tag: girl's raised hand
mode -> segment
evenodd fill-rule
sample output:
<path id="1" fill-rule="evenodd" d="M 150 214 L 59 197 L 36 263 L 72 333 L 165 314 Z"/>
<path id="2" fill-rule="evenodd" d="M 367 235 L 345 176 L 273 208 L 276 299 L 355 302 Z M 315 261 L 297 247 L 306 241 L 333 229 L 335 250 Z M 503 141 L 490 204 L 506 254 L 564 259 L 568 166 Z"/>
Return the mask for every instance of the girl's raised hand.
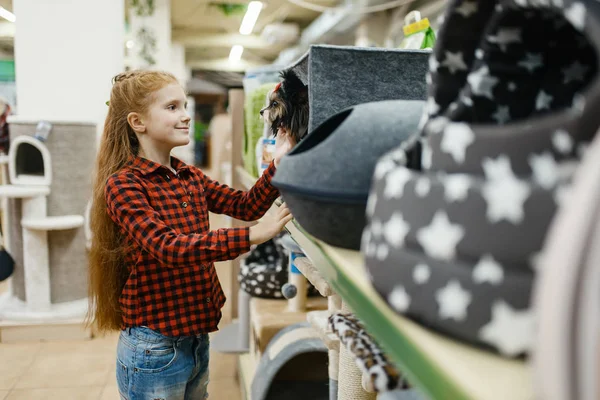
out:
<path id="1" fill-rule="evenodd" d="M 250 228 L 250 243 L 253 245 L 263 243 L 274 237 L 283 230 L 284 226 L 293 218 L 288 208 L 283 204 L 276 213 L 272 214 L 271 213 L 267 214 L 261 219 L 259 223 Z"/>

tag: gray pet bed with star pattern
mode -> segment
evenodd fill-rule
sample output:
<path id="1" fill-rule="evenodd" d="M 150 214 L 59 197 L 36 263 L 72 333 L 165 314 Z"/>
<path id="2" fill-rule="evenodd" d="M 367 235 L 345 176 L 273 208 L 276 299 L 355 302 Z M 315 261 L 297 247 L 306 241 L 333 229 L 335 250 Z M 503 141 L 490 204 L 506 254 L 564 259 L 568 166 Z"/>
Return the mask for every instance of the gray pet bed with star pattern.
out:
<path id="1" fill-rule="evenodd" d="M 581 152 L 600 127 L 600 81 L 598 77 L 598 56 L 600 52 L 600 4 L 596 1 L 516 1 L 452 0 L 449 4 L 430 63 L 427 115 L 417 145 L 409 146 L 410 140 L 378 160 L 368 207 L 368 225 L 364 233 L 362 247 L 373 285 L 396 311 L 440 332 L 491 349 L 509 357 L 527 354 L 532 343 L 534 323 L 530 299 L 532 285 L 536 276 L 536 262 L 549 226 L 579 163 Z"/>

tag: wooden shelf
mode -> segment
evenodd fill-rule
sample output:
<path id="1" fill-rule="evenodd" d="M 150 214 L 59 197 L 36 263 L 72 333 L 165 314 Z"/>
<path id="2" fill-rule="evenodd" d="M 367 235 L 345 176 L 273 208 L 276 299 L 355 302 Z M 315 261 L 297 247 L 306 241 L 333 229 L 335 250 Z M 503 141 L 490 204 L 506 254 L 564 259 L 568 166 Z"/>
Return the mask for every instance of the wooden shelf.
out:
<path id="1" fill-rule="evenodd" d="M 325 278 L 362 321 L 369 332 L 379 343 L 413 384 L 432 399 L 519 400 L 534 399 L 531 375 L 527 362 L 507 359 L 451 339 L 431 331 L 395 313 L 375 291 L 369 281 L 364 263 L 362 253 L 330 246 L 310 236 L 294 220 L 287 224 L 286 228 Z"/>

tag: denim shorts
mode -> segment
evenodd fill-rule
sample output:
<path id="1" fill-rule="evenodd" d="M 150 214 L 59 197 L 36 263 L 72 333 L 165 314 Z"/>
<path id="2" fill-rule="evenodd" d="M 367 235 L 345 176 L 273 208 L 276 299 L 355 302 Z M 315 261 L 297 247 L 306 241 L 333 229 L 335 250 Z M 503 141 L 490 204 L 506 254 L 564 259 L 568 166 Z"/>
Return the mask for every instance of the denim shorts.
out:
<path id="1" fill-rule="evenodd" d="M 117 370 L 116 375 L 118 389 L 122 400 L 200 400 L 208 398 L 207 388 L 209 379 L 208 367 L 209 363 L 209 341 L 207 333 L 196 336 L 170 338 L 146 327 L 133 327 L 121 331 L 117 348 Z"/>

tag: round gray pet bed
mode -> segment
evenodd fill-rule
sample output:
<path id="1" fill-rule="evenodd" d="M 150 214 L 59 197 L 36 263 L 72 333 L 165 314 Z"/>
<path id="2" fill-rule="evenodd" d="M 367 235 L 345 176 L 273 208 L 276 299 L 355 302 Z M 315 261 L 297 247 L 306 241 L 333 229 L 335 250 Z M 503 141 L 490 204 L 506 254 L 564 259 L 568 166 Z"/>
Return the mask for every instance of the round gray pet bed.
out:
<path id="1" fill-rule="evenodd" d="M 327 368 L 328 350 L 320 338 L 318 333 L 307 323 L 299 323 L 287 327 L 278 332 L 270 341 L 256 369 L 256 373 L 251 387 L 251 400 L 303 400 L 307 399 L 316 400 L 329 400 L 329 381 Z"/>
<path id="2" fill-rule="evenodd" d="M 273 185 L 278 188 L 294 217 L 306 231 L 315 237 L 335 246 L 353 249 L 360 249 L 360 239 L 365 223 L 364 214 L 373 171 L 377 159 L 388 150 L 398 145 L 417 130 L 425 102 L 396 100 L 362 104 L 345 110 L 333 116 L 315 129 L 283 159 L 273 179 Z"/>
<path id="3" fill-rule="evenodd" d="M 450 1 L 430 63 L 428 114 L 421 132 L 421 147 L 401 146 L 384 156 L 377 165 L 368 207 L 368 225 L 364 233 L 362 247 L 374 287 L 395 310 L 431 328 L 462 340 L 492 349 L 506 356 L 513 357 L 529 353 L 534 339 L 534 317 L 530 299 L 539 255 L 550 224 L 567 191 L 583 150 L 600 126 L 600 81 L 598 77 L 598 56 L 600 52 L 600 3 L 564 0 L 560 2 L 492 1 Z"/>

